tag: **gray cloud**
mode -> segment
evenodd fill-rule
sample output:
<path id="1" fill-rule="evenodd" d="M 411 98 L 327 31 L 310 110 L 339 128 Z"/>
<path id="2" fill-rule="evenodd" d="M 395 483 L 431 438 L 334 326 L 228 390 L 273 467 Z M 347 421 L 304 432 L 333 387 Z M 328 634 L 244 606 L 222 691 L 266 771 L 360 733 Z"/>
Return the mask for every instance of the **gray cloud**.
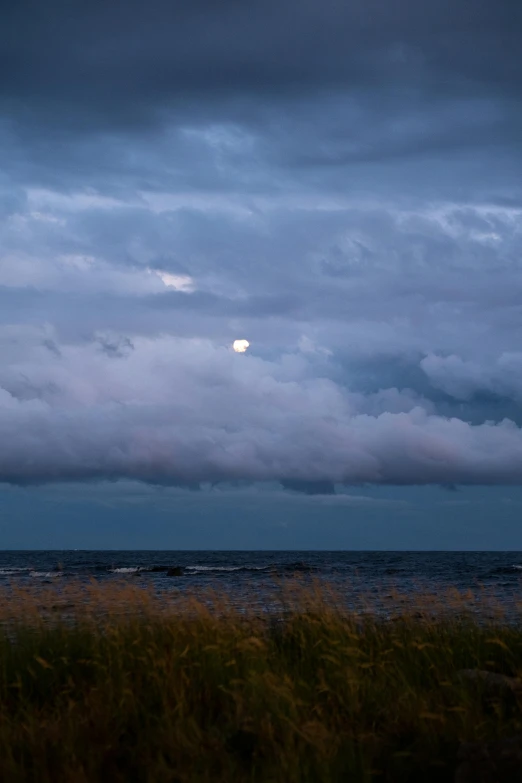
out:
<path id="1" fill-rule="evenodd" d="M 458 400 L 468 400 L 481 393 L 503 396 L 514 400 L 519 404 L 522 399 L 522 352 L 511 352 L 501 354 L 493 360 L 464 360 L 457 355 L 441 356 L 430 354 L 421 361 L 421 366 L 433 385 L 441 389 Z"/>
<path id="2" fill-rule="evenodd" d="M 315 374 L 307 359 L 294 359 L 271 362 L 252 356 L 238 356 L 208 342 L 167 338 L 134 340 L 134 350 L 123 355 L 99 351 L 96 343 L 81 346 L 59 345 L 59 353 L 50 352 L 37 332 L 15 333 L 6 333 L 3 352 L 8 361 L 1 372 L 0 443 L 0 477 L 5 481 L 21 482 L 105 478 L 129 478 L 173 484 L 233 480 L 263 481 L 280 480 L 287 488 L 323 487 L 330 483 L 519 483 L 522 469 L 522 431 L 509 421 L 471 426 L 460 419 L 448 419 L 426 411 L 422 400 L 394 389 L 385 393 L 392 399 L 404 398 L 400 412 L 381 412 L 382 405 Z"/>

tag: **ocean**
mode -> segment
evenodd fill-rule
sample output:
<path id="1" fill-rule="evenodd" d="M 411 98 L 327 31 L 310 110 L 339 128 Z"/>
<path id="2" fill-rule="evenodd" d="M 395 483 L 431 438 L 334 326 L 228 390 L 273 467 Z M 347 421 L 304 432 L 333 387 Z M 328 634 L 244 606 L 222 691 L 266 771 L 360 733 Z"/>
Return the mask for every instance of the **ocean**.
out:
<path id="1" fill-rule="evenodd" d="M 420 594 L 442 595 L 454 589 L 460 592 L 492 597 L 503 606 L 512 608 L 520 601 L 522 594 L 522 552 L 431 552 L 257 551 L 76 551 L 0 551 L 0 586 L 31 586 L 69 583 L 73 580 L 94 580 L 100 584 L 127 580 L 136 585 L 147 587 L 162 595 L 205 588 L 224 592 L 242 606 L 263 604 L 263 597 L 286 582 L 289 577 L 331 586 L 349 602 L 362 597 L 391 598 L 398 593 L 413 596 Z"/>

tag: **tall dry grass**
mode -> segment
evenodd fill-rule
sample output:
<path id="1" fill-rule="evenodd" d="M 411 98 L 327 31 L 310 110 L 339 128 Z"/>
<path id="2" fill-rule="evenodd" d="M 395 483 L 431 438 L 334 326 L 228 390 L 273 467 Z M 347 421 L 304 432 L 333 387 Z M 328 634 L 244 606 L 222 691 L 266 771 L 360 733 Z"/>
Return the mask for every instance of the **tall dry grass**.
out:
<path id="1" fill-rule="evenodd" d="M 465 740 L 485 741 L 522 731 L 522 716 L 516 694 L 491 700 L 478 685 L 461 681 L 458 670 L 476 668 L 522 677 L 522 631 L 517 623 L 505 623 L 495 609 L 485 623 L 469 611 L 471 596 L 403 601 L 403 611 L 393 617 L 347 611 L 330 591 L 296 586 L 278 592 L 281 612 L 264 617 L 233 606 L 226 596 L 204 595 L 161 601 L 140 588 L 80 586 L 42 591 L 6 591 L 0 597 L 0 781 L 22 781 L 126 781 L 166 783 L 257 781 L 296 783 L 304 781 L 452 781 L 458 747 Z"/>

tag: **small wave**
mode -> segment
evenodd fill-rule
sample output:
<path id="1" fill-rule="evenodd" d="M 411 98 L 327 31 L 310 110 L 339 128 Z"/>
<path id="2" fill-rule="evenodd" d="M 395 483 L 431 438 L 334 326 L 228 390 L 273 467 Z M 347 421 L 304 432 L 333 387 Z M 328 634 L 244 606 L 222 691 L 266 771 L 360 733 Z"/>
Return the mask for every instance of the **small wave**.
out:
<path id="1" fill-rule="evenodd" d="M 292 563 L 276 563 L 263 565 L 259 566 L 253 565 L 225 566 L 210 566 L 200 565 L 186 566 L 185 570 L 189 572 L 203 573 L 216 572 L 289 572 L 293 573 L 298 572 L 309 572 L 318 570 L 316 567 L 302 562 L 296 562 Z"/>
<path id="2" fill-rule="evenodd" d="M 0 575 L 12 575 L 21 574 L 30 570 L 29 568 L 18 567 L 14 567 L 8 568 L 10 567 L 6 568 L 1 568 L 0 571 Z"/>
<path id="3" fill-rule="evenodd" d="M 172 568 L 176 568 L 176 566 L 160 565 L 154 565 L 152 566 L 127 566 L 109 567 L 105 566 L 104 570 L 109 573 L 116 574 L 145 574 L 152 573 L 150 574 L 168 573 Z"/>
<path id="4" fill-rule="evenodd" d="M 61 577 L 65 575 L 63 571 L 56 571 L 46 572 L 32 571 L 28 574 L 34 578 L 52 578 Z"/>
<path id="5" fill-rule="evenodd" d="M 272 567 L 270 566 L 199 566 L 186 566 L 184 570 L 199 572 L 224 572 L 247 571 L 263 571 Z"/>

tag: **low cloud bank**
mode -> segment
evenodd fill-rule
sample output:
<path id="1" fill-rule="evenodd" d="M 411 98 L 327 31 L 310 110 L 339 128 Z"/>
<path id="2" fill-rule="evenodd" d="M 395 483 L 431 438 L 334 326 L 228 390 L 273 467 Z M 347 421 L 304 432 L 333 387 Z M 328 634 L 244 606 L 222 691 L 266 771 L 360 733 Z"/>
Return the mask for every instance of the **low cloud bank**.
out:
<path id="1" fill-rule="evenodd" d="M 2 335 L 2 355 L 6 358 L 0 372 L 0 481 L 20 483 L 127 478 L 167 483 L 239 480 L 284 482 L 287 487 L 324 487 L 331 483 L 457 484 L 492 483 L 518 484 L 522 479 L 522 430 L 509 420 L 472 425 L 462 419 L 439 416 L 431 404 L 411 391 L 395 389 L 371 395 L 356 393 L 326 377 L 318 377 L 308 357 L 296 355 L 269 362 L 253 355 L 238 356 L 228 348 L 205 341 L 171 338 L 121 340 L 125 350 L 106 352 L 107 336 L 84 344 L 58 344 L 49 334 L 27 331 Z"/>

